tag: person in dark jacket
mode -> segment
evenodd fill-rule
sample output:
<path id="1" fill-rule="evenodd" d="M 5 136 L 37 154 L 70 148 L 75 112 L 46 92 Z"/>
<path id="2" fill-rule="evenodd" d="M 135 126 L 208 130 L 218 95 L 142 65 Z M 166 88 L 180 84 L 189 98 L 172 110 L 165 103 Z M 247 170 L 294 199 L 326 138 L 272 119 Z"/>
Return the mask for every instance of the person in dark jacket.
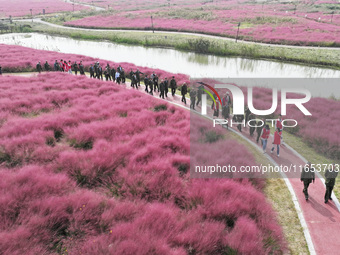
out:
<path id="1" fill-rule="evenodd" d="M 311 167 L 311 163 L 309 162 L 307 162 L 306 166 L 302 169 L 300 181 L 304 183 L 304 187 L 303 192 L 305 195 L 305 197 L 306 201 L 307 201 L 309 197 L 308 192 L 308 188 L 310 183 L 313 182 L 314 184 L 315 180 L 315 169 Z"/>
<path id="2" fill-rule="evenodd" d="M 335 183 L 338 173 L 338 168 L 337 170 L 334 164 L 333 164 L 331 168 L 327 169 L 325 173 L 325 180 L 326 190 L 324 200 L 325 204 L 326 202 L 327 204 L 328 200 L 333 200 L 331 196 Z"/>
<path id="3" fill-rule="evenodd" d="M 175 80 L 175 77 L 173 76 L 170 82 L 170 85 L 172 96 L 174 96 L 176 92 L 177 86 L 177 84 Z M 182 97 L 182 101 L 183 103 L 183 99 Z"/>
<path id="4" fill-rule="evenodd" d="M 125 85 L 126 79 L 125 72 L 123 68 L 120 68 L 121 72 L 120 70 L 120 75 L 122 83 L 124 83 Z"/>
<path id="5" fill-rule="evenodd" d="M 110 71 L 111 71 L 109 66 L 108 64 L 105 68 L 104 73 L 105 79 L 106 81 L 110 80 L 111 82 L 111 78 Z"/>
<path id="6" fill-rule="evenodd" d="M 40 73 L 42 72 L 42 65 L 41 67 L 40 61 L 39 61 L 36 66 L 37 71 Z"/>
<path id="7" fill-rule="evenodd" d="M 144 80 L 145 88 L 145 92 L 149 93 L 148 87 L 149 85 L 149 79 L 147 75 L 145 75 Z"/>
<path id="8" fill-rule="evenodd" d="M 112 81 L 115 82 L 116 80 L 116 71 L 114 67 L 113 66 L 110 72 L 111 72 Z"/>
<path id="9" fill-rule="evenodd" d="M 159 85 L 160 92 L 160 96 L 159 97 L 163 99 L 164 99 L 165 85 L 163 80 L 161 80 L 161 83 Z"/>
<path id="10" fill-rule="evenodd" d="M 258 143 L 262 132 L 262 128 L 263 129 L 266 122 L 265 120 L 260 120 L 257 122 L 257 126 L 256 129 L 257 135 L 256 142 Z M 261 141 L 262 143 L 262 140 Z"/>
<path id="11" fill-rule="evenodd" d="M 160 90 L 158 82 L 158 76 L 155 74 L 154 73 L 153 80 L 154 86 L 154 90 L 156 93 L 156 89 L 157 87 L 157 91 L 160 92 Z"/>
<path id="12" fill-rule="evenodd" d="M 91 64 L 90 68 L 89 69 L 90 74 L 90 78 L 95 78 L 95 70 L 93 65 Z"/>
<path id="13" fill-rule="evenodd" d="M 216 105 L 214 101 L 212 104 L 212 108 L 214 112 L 213 115 L 213 117 L 214 117 L 218 118 L 219 116 L 219 104 L 217 100 L 216 101 Z"/>
<path id="14" fill-rule="evenodd" d="M 167 95 L 169 91 L 169 86 L 168 81 L 166 76 L 164 81 L 165 91 L 165 97 L 169 97 Z"/>
<path id="15" fill-rule="evenodd" d="M 75 61 L 72 67 L 74 72 L 75 72 L 75 75 L 77 75 L 79 68 L 77 62 Z"/>
<path id="16" fill-rule="evenodd" d="M 44 65 L 45 71 L 48 71 L 49 73 L 50 69 L 50 66 L 47 60 L 46 61 Z"/>
<path id="17" fill-rule="evenodd" d="M 131 81 L 131 85 L 130 83 L 131 87 L 134 87 L 133 79 L 134 73 L 132 69 L 131 70 L 129 74 L 129 77 Z"/>
<path id="18" fill-rule="evenodd" d="M 141 81 L 140 76 L 141 74 L 145 74 L 141 72 L 140 72 L 138 68 L 136 72 L 135 72 L 137 80 L 138 86 L 140 86 L 140 79 Z"/>
<path id="19" fill-rule="evenodd" d="M 249 116 L 249 132 L 251 137 L 253 137 L 257 124 L 256 122 L 256 118 L 254 114 L 252 112 Z"/>
<path id="20" fill-rule="evenodd" d="M 204 90 L 204 86 L 202 85 L 201 84 L 198 88 L 197 93 L 197 101 L 196 105 L 199 106 L 197 105 L 201 102 L 202 98 L 202 94 L 204 93 L 203 88 Z"/>
<path id="21" fill-rule="evenodd" d="M 55 60 L 54 67 L 54 71 L 59 71 L 60 69 L 60 68 L 59 64 L 57 60 Z"/>
<path id="22" fill-rule="evenodd" d="M 82 61 L 80 61 L 79 66 L 80 75 L 85 75 L 84 67 Z"/>
<path id="23" fill-rule="evenodd" d="M 251 112 L 248 106 L 245 111 L 245 123 L 247 123 L 249 119 L 249 114 L 250 116 Z"/>
<path id="24" fill-rule="evenodd" d="M 98 70 L 99 62 L 95 62 L 94 66 L 95 78 L 99 79 L 99 71 Z"/>
<path id="25" fill-rule="evenodd" d="M 241 132 L 242 132 L 242 124 L 244 119 L 244 115 L 240 114 L 238 115 L 234 115 L 233 118 L 233 122 L 237 123 L 240 123 L 240 124 L 237 125 L 237 129 Z"/>
<path id="26" fill-rule="evenodd" d="M 190 108 L 193 108 L 191 109 L 195 110 L 195 103 L 197 94 L 196 90 L 192 89 L 190 92 L 190 102 L 191 100 Z"/>
<path id="27" fill-rule="evenodd" d="M 188 91 L 187 90 L 187 86 L 185 82 L 182 86 L 181 91 L 182 97 L 181 101 L 185 103 L 186 105 L 186 97 L 185 97 Z M 173 79 L 170 81 L 174 80 L 174 76 Z"/>
<path id="28" fill-rule="evenodd" d="M 136 74 L 133 74 L 131 78 L 131 85 L 134 89 L 135 86 L 137 90 L 138 88 Z"/>
<path id="29" fill-rule="evenodd" d="M 149 88 L 150 90 L 149 92 L 152 96 L 153 94 L 153 81 L 150 77 L 149 79 Z"/>
<path id="30" fill-rule="evenodd" d="M 103 71 L 102 67 L 98 62 L 98 74 L 97 78 L 103 80 Z"/>
<path id="31" fill-rule="evenodd" d="M 0 64 L 0 75 L 2 75 L 2 66 Z"/>

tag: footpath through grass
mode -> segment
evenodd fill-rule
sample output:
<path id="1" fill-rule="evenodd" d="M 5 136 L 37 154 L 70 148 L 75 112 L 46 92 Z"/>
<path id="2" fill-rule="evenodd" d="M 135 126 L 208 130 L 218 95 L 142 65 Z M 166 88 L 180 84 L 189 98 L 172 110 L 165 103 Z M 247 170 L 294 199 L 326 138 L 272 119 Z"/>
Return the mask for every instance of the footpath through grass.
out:
<path id="1" fill-rule="evenodd" d="M 340 161 L 337 161 L 333 159 L 331 159 L 317 152 L 312 148 L 304 141 L 303 142 L 302 138 L 298 137 L 287 132 L 283 133 L 284 142 L 286 143 L 302 155 L 302 156 L 313 164 L 340 164 Z M 338 199 L 340 199 L 340 176 L 337 176 L 337 181 L 334 187 L 334 192 Z M 324 172 L 322 171 L 320 173 L 324 178 Z M 325 194 L 319 194 L 323 196 Z"/>
<path id="2" fill-rule="evenodd" d="M 266 181 L 266 186 L 264 192 L 266 196 L 270 202 L 272 206 L 277 213 L 277 219 L 280 225 L 282 226 L 285 237 L 288 243 L 289 253 L 295 255 L 309 254 L 307 244 L 304 236 L 302 227 L 299 220 L 296 210 L 289 191 L 283 179 L 278 177 L 279 178 L 268 178 Z M 264 165 L 272 165 L 271 163 L 262 153 L 236 134 L 232 132 L 228 132 L 232 137 L 240 143 L 247 147 L 247 148 L 254 156 L 256 163 Z"/>
<path id="3" fill-rule="evenodd" d="M 34 22 L 27 22 L 26 25 L 32 26 L 28 31 L 26 28 L 25 32 L 36 32 L 68 37 L 75 39 L 99 41 L 107 41 L 116 43 L 145 46 L 150 47 L 161 47 L 174 48 L 178 50 L 189 51 L 199 53 L 216 55 L 221 56 L 235 56 L 253 59 L 257 59 L 276 60 L 282 62 L 288 62 L 307 65 L 319 66 L 336 69 L 340 69 L 340 50 L 334 49 L 302 48 L 283 46 L 275 46 L 256 44 L 257 43 L 235 42 L 236 41 L 214 38 L 210 38 L 203 35 L 192 35 L 176 33 L 169 33 L 155 32 L 155 33 L 136 31 L 110 31 L 80 30 L 71 29 L 66 27 L 60 28 Z"/>

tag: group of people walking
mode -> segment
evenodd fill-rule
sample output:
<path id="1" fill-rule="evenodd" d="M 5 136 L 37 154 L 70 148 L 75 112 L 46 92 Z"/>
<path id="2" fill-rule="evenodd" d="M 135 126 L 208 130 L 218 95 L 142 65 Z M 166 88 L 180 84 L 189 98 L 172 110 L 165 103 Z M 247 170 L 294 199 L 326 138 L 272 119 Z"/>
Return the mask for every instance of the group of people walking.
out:
<path id="1" fill-rule="evenodd" d="M 142 74 L 144 77 L 145 91 L 153 96 L 153 92 L 160 92 L 159 97 L 162 98 L 168 97 L 169 90 L 170 88 L 172 96 L 175 96 L 177 88 L 177 83 L 174 76 L 169 80 L 166 76 L 159 83 L 159 79 L 158 75 L 153 72 L 149 77 L 138 69 L 134 72 L 132 68 L 129 74 L 128 74 L 131 81 L 131 87 L 138 89 L 140 87 L 140 83 L 142 79 Z M 89 66 L 90 78 L 95 78 L 103 80 L 105 76 L 105 81 L 111 81 L 115 82 L 119 84 L 121 83 L 125 84 L 126 80 L 126 74 L 124 69 L 120 64 L 116 69 L 108 64 L 103 68 L 98 61 Z M 56 60 L 52 69 L 47 60 L 43 66 L 40 61 L 37 63 L 36 68 L 39 73 L 43 71 L 57 71 L 66 72 L 72 74 L 73 72 L 77 75 L 78 71 L 81 75 L 85 75 L 85 69 L 81 60 L 78 64 L 76 61 L 72 64 L 72 62 L 61 59 L 60 61 Z M 187 93 L 187 85 L 183 84 L 181 92 L 182 92 L 182 101 L 186 103 L 185 96 Z"/>
<path id="2" fill-rule="evenodd" d="M 326 170 L 325 175 L 325 183 L 326 189 L 324 197 L 324 203 L 328 203 L 329 200 L 333 200 L 332 195 L 332 193 L 338 173 L 337 169 L 336 169 L 335 165 L 330 165 L 330 167 Z M 305 196 L 306 202 L 309 198 L 308 189 L 310 184 L 315 182 L 315 168 L 313 168 L 311 163 L 309 162 L 308 162 L 301 172 L 301 178 L 300 176 L 301 183 L 302 181 L 304 185 L 303 192 Z"/>
<path id="3" fill-rule="evenodd" d="M 47 60 L 43 65 L 42 65 L 40 61 L 37 63 L 36 68 L 39 73 L 40 73 L 43 71 L 55 71 L 66 72 L 72 74 L 72 70 L 77 76 L 78 71 L 81 75 L 85 75 L 85 69 L 83 64 L 81 60 L 79 63 L 79 65 L 76 61 L 72 64 L 70 60 L 68 62 L 65 60 L 61 59 L 60 61 L 56 60 L 55 61 L 52 68 L 50 65 Z"/>

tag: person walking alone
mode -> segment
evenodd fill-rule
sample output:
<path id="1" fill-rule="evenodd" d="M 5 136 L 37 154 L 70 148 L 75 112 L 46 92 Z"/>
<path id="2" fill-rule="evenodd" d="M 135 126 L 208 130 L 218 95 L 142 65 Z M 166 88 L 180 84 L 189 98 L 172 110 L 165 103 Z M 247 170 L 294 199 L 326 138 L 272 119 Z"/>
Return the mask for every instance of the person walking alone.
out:
<path id="1" fill-rule="evenodd" d="M 335 185 L 336 177 L 337 179 L 338 171 L 340 169 L 336 169 L 335 165 L 333 163 L 332 167 L 327 169 L 325 173 L 325 180 L 326 190 L 324 200 L 325 203 L 328 203 L 328 200 L 333 200 L 331 196 L 332 194 L 333 189 Z"/>

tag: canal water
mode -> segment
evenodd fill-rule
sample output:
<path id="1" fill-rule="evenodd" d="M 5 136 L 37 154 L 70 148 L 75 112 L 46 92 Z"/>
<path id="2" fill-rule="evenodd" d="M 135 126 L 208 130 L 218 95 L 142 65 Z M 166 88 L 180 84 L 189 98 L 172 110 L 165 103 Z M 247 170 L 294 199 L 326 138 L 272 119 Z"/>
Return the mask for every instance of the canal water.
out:
<path id="1" fill-rule="evenodd" d="M 276 61 L 257 60 L 234 57 L 223 57 L 186 52 L 178 51 L 173 49 L 155 48 L 150 48 L 139 46 L 132 46 L 106 42 L 85 41 L 55 36 L 33 33 L 28 34 L 5 34 L 0 36 L 0 44 L 19 45 L 36 49 L 54 51 L 65 53 L 79 54 L 105 60 L 109 60 L 117 62 L 127 62 L 132 63 L 138 66 L 143 66 L 160 69 L 174 73 L 183 73 L 198 78 L 206 77 L 217 78 L 340 78 L 340 71 L 331 69 L 276 62 Z M 328 85 L 322 86 L 310 84 L 308 88 L 314 96 L 328 97 L 333 96 L 340 98 L 340 93 L 339 89 L 334 87 L 334 81 Z M 275 84 L 266 84 L 265 87 L 275 87 Z"/>

